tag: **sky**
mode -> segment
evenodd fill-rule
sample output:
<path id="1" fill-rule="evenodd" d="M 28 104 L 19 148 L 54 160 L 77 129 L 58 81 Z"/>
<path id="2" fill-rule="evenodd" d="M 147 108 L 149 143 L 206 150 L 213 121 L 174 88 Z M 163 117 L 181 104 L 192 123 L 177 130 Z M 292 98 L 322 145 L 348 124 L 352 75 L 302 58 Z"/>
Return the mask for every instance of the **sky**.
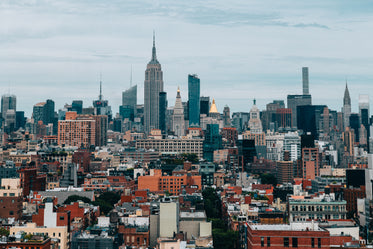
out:
<path id="1" fill-rule="evenodd" d="M 102 77 L 104 98 L 108 99 L 114 113 L 118 112 L 121 101 L 121 93 L 129 87 L 132 67 L 132 84 L 138 84 L 138 103 L 143 103 L 144 72 L 151 57 L 153 29 L 156 35 L 157 56 L 162 66 L 164 79 L 164 88 L 168 95 L 169 107 L 174 105 L 178 85 L 183 101 L 187 101 L 187 76 L 192 73 L 198 75 L 201 80 L 201 95 L 214 98 L 220 113 L 227 104 L 233 112 L 249 112 L 254 97 L 260 110 L 274 99 L 286 100 L 287 94 L 302 94 L 301 68 L 309 66 L 310 90 L 314 104 L 325 104 L 335 110 L 341 110 L 346 78 L 350 91 L 353 111 L 357 112 L 359 94 L 371 94 L 373 90 L 373 15 L 373 3 L 369 1 L 326 0 L 304 1 L 271 0 L 265 1 L 237 0 L 224 1 L 216 0 L 70 0 L 0 0 L 0 94 L 15 94 L 17 98 L 17 110 L 23 110 L 29 118 L 34 104 L 50 99 L 55 101 L 57 110 L 76 99 L 82 99 L 85 107 L 91 106 L 93 100 L 98 98 L 100 73 Z"/>

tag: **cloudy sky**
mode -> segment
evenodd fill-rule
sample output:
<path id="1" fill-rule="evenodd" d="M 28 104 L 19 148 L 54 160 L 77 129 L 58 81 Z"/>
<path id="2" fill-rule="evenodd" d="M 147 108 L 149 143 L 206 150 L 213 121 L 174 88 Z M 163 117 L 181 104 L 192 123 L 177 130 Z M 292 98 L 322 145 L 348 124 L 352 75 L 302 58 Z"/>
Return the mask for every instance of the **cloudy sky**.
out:
<path id="1" fill-rule="evenodd" d="M 130 86 L 131 64 L 133 69 L 133 84 L 139 84 L 138 95 L 139 103 L 143 103 L 144 72 L 151 55 L 152 33 L 156 32 L 157 55 L 163 69 L 165 89 L 168 93 L 170 107 L 174 104 L 177 86 L 181 87 L 183 101 L 187 100 L 187 74 L 197 73 L 201 80 L 201 95 L 214 97 L 220 112 L 226 104 L 234 111 L 248 111 L 251 107 L 253 98 L 257 99 L 260 109 L 273 99 L 286 99 L 286 95 L 301 93 L 301 68 L 308 65 L 310 76 L 310 89 L 314 104 L 326 104 L 331 108 L 340 110 L 347 77 L 354 111 L 357 109 L 358 94 L 371 94 L 373 90 L 373 15 L 373 4 L 369 1 L 349 1 L 345 0 L 331 1 L 320 0 L 314 1 L 259 1 L 237 0 L 224 1 L 210 0 L 62 0 L 0 0 L 0 94 L 11 92 L 17 95 L 17 109 L 25 111 L 30 117 L 33 104 L 50 98 L 56 101 L 56 110 L 75 99 L 83 99 L 85 108 L 90 106 L 99 93 L 99 80 L 102 73 L 104 95 L 116 113 L 121 103 L 121 92 Z"/>

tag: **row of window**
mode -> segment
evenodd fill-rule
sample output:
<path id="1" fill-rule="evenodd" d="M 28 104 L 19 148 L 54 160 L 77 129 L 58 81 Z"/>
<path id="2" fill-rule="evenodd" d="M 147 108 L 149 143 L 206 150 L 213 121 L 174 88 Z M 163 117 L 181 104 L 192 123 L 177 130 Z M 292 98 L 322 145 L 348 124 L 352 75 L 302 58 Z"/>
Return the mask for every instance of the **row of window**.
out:
<path id="1" fill-rule="evenodd" d="M 345 211 L 345 206 L 340 206 L 336 205 L 316 206 L 313 205 L 303 206 L 302 205 L 298 206 L 297 205 L 291 207 L 292 211 L 338 211 Z"/>
<path id="2" fill-rule="evenodd" d="M 283 240 L 283 246 L 285 247 L 289 247 L 290 243 L 290 238 L 288 237 L 284 237 Z M 292 238 L 292 246 L 293 248 L 297 248 L 298 246 L 298 238 Z M 267 237 L 267 241 L 266 246 L 269 247 L 271 246 L 271 237 Z M 311 238 L 311 247 L 314 248 L 315 248 L 315 238 Z M 263 237 L 261 237 L 261 247 L 264 247 L 265 245 L 265 238 Z M 317 244 L 318 248 L 321 248 L 321 238 L 317 238 Z"/>

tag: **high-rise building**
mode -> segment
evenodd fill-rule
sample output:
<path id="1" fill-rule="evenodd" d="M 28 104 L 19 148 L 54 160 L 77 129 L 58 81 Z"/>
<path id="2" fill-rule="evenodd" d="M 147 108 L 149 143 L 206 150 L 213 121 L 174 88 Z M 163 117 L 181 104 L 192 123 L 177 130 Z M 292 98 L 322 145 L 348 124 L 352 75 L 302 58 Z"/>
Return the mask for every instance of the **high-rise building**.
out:
<path id="1" fill-rule="evenodd" d="M 303 95 L 309 95 L 309 78 L 308 67 L 303 67 L 302 70 L 302 75 L 303 91 Z"/>
<path id="2" fill-rule="evenodd" d="M 5 130 L 9 131 L 13 131 L 15 127 L 16 119 L 15 115 L 16 111 L 16 96 L 14 95 L 3 95 L 1 101 L 1 109 L 2 117 L 4 121 L 4 126 Z"/>
<path id="3" fill-rule="evenodd" d="M 206 97 L 202 96 L 201 98 L 200 96 L 200 114 L 206 114 L 207 117 L 209 115 L 210 105 L 210 97 Z"/>
<path id="4" fill-rule="evenodd" d="M 199 127 L 200 123 L 200 80 L 197 75 L 193 74 L 194 75 L 188 75 L 188 99 L 189 103 L 188 107 L 189 111 L 189 127 Z"/>
<path id="5" fill-rule="evenodd" d="M 360 126 L 361 125 L 360 121 L 360 117 L 358 113 L 350 113 L 349 118 L 349 127 L 354 130 L 355 136 L 355 142 L 359 142 L 359 138 Z"/>
<path id="6" fill-rule="evenodd" d="M 111 120 L 112 116 L 111 106 L 108 105 L 108 100 L 104 100 L 103 98 L 102 91 L 102 82 L 100 79 L 100 92 L 98 100 L 94 100 L 93 102 L 94 112 L 95 115 L 104 115 L 108 116 L 108 119 Z"/>
<path id="7" fill-rule="evenodd" d="M 227 106 L 225 106 L 223 110 L 223 117 L 224 127 L 230 127 L 231 125 L 230 112 L 230 108 Z"/>
<path id="8" fill-rule="evenodd" d="M 293 127 L 297 127 L 297 107 L 300 106 L 311 105 L 312 103 L 311 95 L 288 95 L 287 98 L 287 108 L 291 109 L 292 113 L 292 123 Z"/>
<path id="9" fill-rule="evenodd" d="M 71 111 L 76 111 L 78 115 L 79 114 L 82 114 L 83 106 L 83 101 L 81 100 L 73 100 L 72 103 L 71 107 Z"/>
<path id="10" fill-rule="evenodd" d="M 342 109 L 344 121 L 344 130 L 345 128 L 350 126 L 349 119 L 349 117 L 351 113 L 351 100 L 348 88 L 347 81 L 346 84 L 343 101 L 343 109 Z"/>
<path id="11" fill-rule="evenodd" d="M 160 92 L 159 95 L 159 129 L 165 134 L 167 131 L 166 118 L 167 120 L 166 115 L 168 102 L 167 101 L 167 93 L 165 92 Z"/>
<path id="12" fill-rule="evenodd" d="M 363 126 L 368 130 L 369 130 L 369 126 L 370 124 L 369 119 L 370 115 L 369 110 L 369 95 L 367 94 L 360 94 L 359 97 L 359 107 L 360 121 Z"/>
<path id="13" fill-rule="evenodd" d="M 302 82 L 303 94 L 301 95 L 288 95 L 287 98 L 287 108 L 290 108 L 292 111 L 292 123 L 293 127 L 297 127 L 297 106 L 308 105 L 312 105 L 312 98 L 310 94 L 309 93 L 309 78 L 308 69 L 309 68 L 306 67 L 302 68 Z"/>
<path id="14" fill-rule="evenodd" d="M 153 41 L 152 56 L 151 61 L 147 64 L 147 68 L 145 72 L 144 91 L 144 128 L 146 133 L 148 133 L 153 129 L 159 129 L 159 93 L 163 91 L 163 73 L 161 67 L 161 65 L 157 59 L 156 54 L 155 40 L 155 36 L 153 34 Z"/>
<path id="15" fill-rule="evenodd" d="M 297 109 L 297 126 L 299 130 L 303 130 L 304 134 L 310 132 L 314 138 L 314 139 L 318 139 L 319 133 L 319 128 L 321 115 L 324 111 L 325 105 L 306 105 L 302 106 L 298 106 Z"/>
<path id="16" fill-rule="evenodd" d="M 185 128 L 184 113 L 184 109 L 182 105 L 181 97 L 180 93 L 180 89 L 178 89 L 174 108 L 173 113 L 173 130 L 176 136 L 180 137 L 185 135 Z"/>
<path id="17" fill-rule="evenodd" d="M 128 118 L 130 121 L 134 121 L 134 118 L 136 114 L 137 96 L 137 85 L 135 85 L 126 90 L 127 91 L 122 92 L 122 106 L 120 106 L 120 114 L 122 117 L 122 119 Z"/>
<path id="18" fill-rule="evenodd" d="M 16 96 L 14 95 L 3 95 L 1 101 L 1 113 L 3 114 L 3 118 L 8 110 L 10 109 L 16 111 Z"/>

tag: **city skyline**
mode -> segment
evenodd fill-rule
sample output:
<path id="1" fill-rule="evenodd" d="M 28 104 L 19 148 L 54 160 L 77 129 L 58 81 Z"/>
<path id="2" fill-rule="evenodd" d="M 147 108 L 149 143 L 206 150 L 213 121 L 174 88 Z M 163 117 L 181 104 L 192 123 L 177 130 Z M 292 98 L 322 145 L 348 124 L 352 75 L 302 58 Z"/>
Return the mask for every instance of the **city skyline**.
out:
<path id="1" fill-rule="evenodd" d="M 369 94 L 372 90 L 373 75 L 370 71 L 373 61 L 369 56 L 370 37 L 367 33 L 373 22 L 369 15 L 372 5 L 361 2 L 318 3 L 311 5 L 288 1 L 293 7 L 285 9 L 285 4 L 234 1 L 228 5 L 219 0 L 213 8 L 209 2 L 177 3 L 172 2 L 130 1 L 122 4 L 117 2 L 101 3 L 92 0 L 89 5 L 81 1 L 67 1 L 60 3 L 53 1 L 3 1 L 0 5 L 2 40 L 0 66 L 1 94 L 9 93 L 17 95 L 17 110 L 25 110 L 26 116 L 31 117 L 33 105 L 46 99 L 54 99 L 57 110 L 76 99 L 82 99 L 86 108 L 96 99 L 99 91 L 99 74 L 103 75 L 103 95 L 112 107 L 114 114 L 118 112 L 122 94 L 130 85 L 131 64 L 133 68 L 133 84 L 138 84 L 138 102 L 143 104 L 144 68 L 149 59 L 152 31 L 156 30 L 158 55 L 164 71 L 164 85 L 170 105 L 175 101 L 175 94 L 178 84 L 185 102 L 187 94 L 188 74 L 198 74 L 201 80 L 201 96 L 209 96 L 216 101 L 220 113 L 227 104 L 231 109 L 231 113 L 240 111 L 249 112 L 253 98 L 257 99 L 258 108 L 262 110 L 274 99 L 286 100 L 287 94 L 302 94 L 302 67 L 309 67 L 309 86 L 314 104 L 326 104 L 330 109 L 341 110 L 346 77 L 349 85 L 353 112 L 357 112 L 359 94 Z M 277 7 L 276 11 L 270 10 L 268 6 Z"/>

